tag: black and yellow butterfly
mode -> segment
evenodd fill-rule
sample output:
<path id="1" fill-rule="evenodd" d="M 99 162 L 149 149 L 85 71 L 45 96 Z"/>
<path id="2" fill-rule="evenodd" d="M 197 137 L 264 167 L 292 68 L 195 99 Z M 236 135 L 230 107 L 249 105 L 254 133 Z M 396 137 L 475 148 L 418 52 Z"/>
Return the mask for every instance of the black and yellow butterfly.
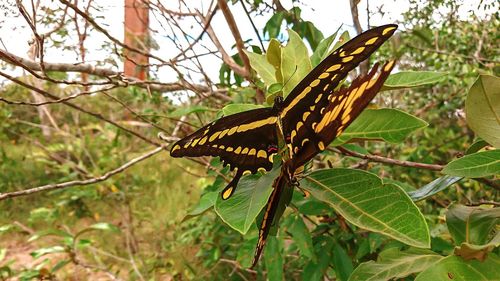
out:
<path id="1" fill-rule="evenodd" d="M 302 166 L 327 147 L 356 118 L 375 96 L 394 67 L 394 61 L 390 61 L 381 67 L 376 64 L 368 74 L 355 79 L 349 87 L 335 90 L 341 81 L 361 62 L 367 58 L 387 40 L 397 30 L 397 25 L 390 24 L 371 29 L 350 40 L 327 57 L 306 76 L 290 93 L 285 99 L 276 98 L 273 107 L 250 110 L 221 118 L 205 126 L 174 144 L 171 150 L 171 156 L 176 157 L 219 156 L 225 165 L 229 164 L 235 175 L 233 179 L 222 191 L 222 199 L 228 199 L 233 194 L 242 175 L 254 173 L 260 170 L 269 171 L 273 168 L 273 157 L 281 149 L 278 144 L 280 139 L 284 140 L 286 155 L 280 176 L 274 181 L 272 193 L 268 201 L 259 233 L 259 239 L 252 267 L 257 261 L 263 248 L 276 211 L 280 195 L 284 185 L 293 181 L 295 172 Z"/>

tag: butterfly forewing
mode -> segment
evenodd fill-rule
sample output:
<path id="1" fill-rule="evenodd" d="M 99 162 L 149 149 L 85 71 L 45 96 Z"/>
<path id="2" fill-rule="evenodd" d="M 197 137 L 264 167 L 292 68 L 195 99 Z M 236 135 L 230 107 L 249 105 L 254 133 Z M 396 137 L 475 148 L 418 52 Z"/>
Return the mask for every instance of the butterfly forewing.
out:
<path id="1" fill-rule="evenodd" d="M 366 31 L 340 47 L 327 57 L 304 78 L 292 91 L 286 98 L 284 102 L 283 109 L 280 115 L 283 123 L 283 132 L 285 136 L 291 138 L 298 135 L 297 128 L 301 128 L 310 116 L 317 116 L 323 113 L 325 107 L 329 104 L 329 100 L 333 91 L 346 76 L 353 69 L 362 61 L 366 59 L 388 39 L 393 34 L 398 25 L 386 25 Z"/>
<path id="2" fill-rule="evenodd" d="M 262 168 L 267 171 L 271 170 L 273 165 L 272 160 L 277 151 L 277 136 L 276 127 L 277 117 L 272 108 L 263 108 L 243 112 L 227 116 L 217 120 L 205 126 L 174 144 L 171 150 L 171 156 L 180 157 L 219 156 L 225 165 L 229 163 L 231 171 L 236 169 L 237 173 L 234 180 L 226 187 L 225 191 L 230 189 L 229 193 L 223 192 L 224 199 L 227 199 L 233 192 L 240 177 L 246 173 L 255 173 Z"/>

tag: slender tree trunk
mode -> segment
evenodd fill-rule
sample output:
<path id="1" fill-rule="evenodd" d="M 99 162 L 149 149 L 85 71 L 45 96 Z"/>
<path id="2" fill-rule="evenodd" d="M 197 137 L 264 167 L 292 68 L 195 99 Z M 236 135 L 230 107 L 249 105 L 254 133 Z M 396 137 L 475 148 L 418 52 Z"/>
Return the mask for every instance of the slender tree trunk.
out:
<path id="1" fill-rule="evenodd" d="M 124 25 L 125 35 L 125 39 L 124 43 L 129 46 L 142 50 L 145 52 L 149 52 L 148 32 L 149 20 L 149 7 L 141 0 L 124 0 L 125 14 Z M 125 75 L 135 77 L 142 80 L 147 79 L 147 73 L 148 57 L 129 50 L 124 51 L 125 58 L 124 71 Z"/>

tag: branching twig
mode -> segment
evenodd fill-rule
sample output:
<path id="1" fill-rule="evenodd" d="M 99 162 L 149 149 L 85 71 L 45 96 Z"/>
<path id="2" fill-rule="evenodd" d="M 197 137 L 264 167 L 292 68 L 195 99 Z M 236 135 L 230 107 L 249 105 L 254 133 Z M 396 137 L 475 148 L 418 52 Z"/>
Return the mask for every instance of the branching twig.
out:
<path id="1" fill-rule="evenodd" d="M 382 163 L 407 167 L 420 168 L 436 171 L 441 171 L 444 167 L 443 165 L 431 164 L 399 160 L 394 159 L 381 156 L 375 155 L 364 154 L 349 150 L 342 147 L 337 147 L 337 150 L 341 152 L 342 154 L 359 158 L 368 160 L 370 161 Z M 332 149 L 328 149 L 332 151 Z"/>

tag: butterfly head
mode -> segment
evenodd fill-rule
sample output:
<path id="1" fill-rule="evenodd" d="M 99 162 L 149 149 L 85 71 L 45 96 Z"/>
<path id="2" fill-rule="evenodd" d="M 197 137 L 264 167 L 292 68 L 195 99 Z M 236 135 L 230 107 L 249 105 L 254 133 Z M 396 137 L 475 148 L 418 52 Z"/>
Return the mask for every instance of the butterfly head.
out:
<path id="1" fill-rule="evenodd" d="M 278 95 L 274 98 L 274 102 L 273 109 L 279 112 L 283 109 L 283 105 L 284 101 L 283 97 L 279 95 Z"/>

